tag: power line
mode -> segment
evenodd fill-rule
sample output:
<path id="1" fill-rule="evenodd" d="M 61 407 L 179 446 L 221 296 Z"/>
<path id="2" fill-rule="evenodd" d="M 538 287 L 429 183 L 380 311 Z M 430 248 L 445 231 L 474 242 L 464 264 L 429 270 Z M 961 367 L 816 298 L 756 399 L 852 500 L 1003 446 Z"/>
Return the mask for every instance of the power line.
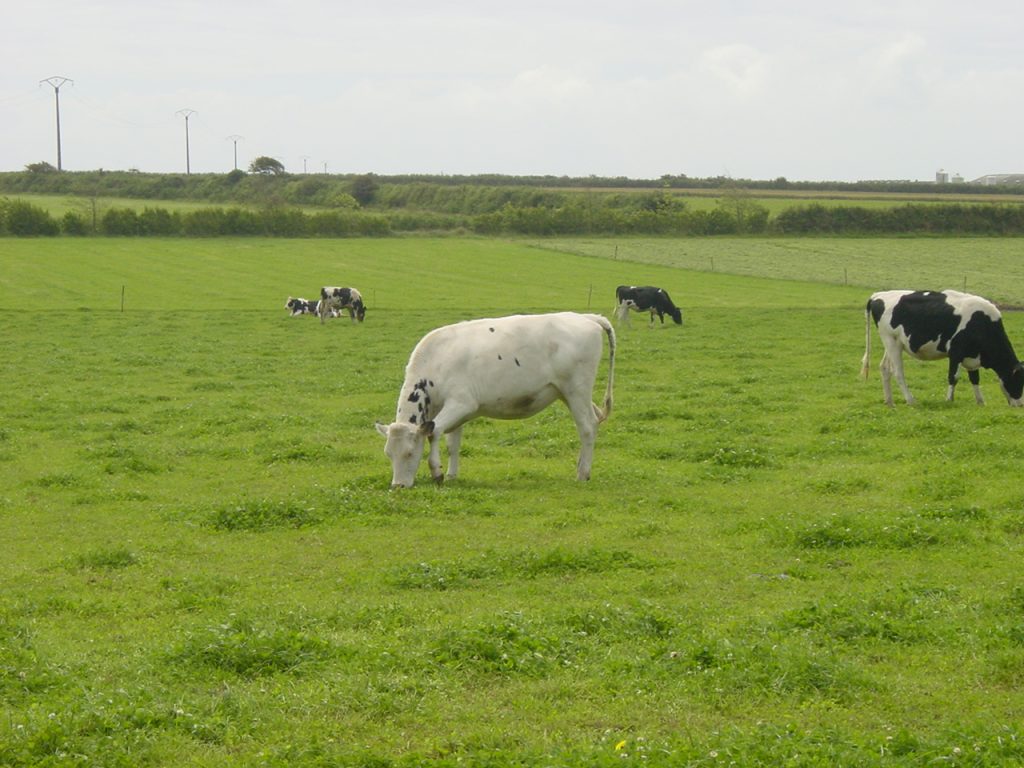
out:
<path id="1" fill-rule="evenodd" d="M 73 84 L 73 80 L 62 76 L 55 76 L 41 80 L 39 84 L 47 83 L 54 88 L 56 112 L 56 128 L 57 150 L 57 171 L 62 170 L 61 130 L 60 127 L 60 110 L 59 93 L 62 86 L 68 83 Z"/>

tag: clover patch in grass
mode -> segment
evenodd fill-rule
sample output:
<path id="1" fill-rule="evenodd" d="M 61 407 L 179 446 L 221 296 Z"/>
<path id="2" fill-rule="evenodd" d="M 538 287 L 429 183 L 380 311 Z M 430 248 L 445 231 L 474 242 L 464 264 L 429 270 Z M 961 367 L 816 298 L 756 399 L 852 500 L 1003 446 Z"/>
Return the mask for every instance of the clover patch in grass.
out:
<path id="1" fill-rule="evenodd" d="M 751 469 L 769 467 L 772 463 L 770 458 L 763 449 L 756 446 L 737 447 L 719 447 L 706 459 L 710 464 L 721 467 Z"/>
<path id="2" fill-rule="evenodd" d="M 247 499 L 216 508 L 209 513 L 207 519 L 208 524 L 218 530 L 227 531 L 250 531 L 257 532 L 283 528 L 302 528 L 319 523 L 326 517 L 326 513 L 321 509 L 305 501 L 297 499 Z"/>
<path id="3" fill-rule="evenodd" d="M 13 621 L 11 616 L 0 613 L 0 695 L 9 700 L 19 693 L 37 693 L 52 687 L 60 682 L 62 678 L 54 668 L 44 662 L 34 645 L 31 629 L 27 624 Z"/>

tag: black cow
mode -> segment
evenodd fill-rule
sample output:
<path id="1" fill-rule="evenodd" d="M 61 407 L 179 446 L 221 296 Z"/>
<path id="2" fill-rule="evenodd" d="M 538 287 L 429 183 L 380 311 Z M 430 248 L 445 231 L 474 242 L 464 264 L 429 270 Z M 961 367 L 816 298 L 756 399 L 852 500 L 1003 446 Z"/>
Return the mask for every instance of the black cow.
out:
<path id="1" fill-rule="evenodd" d="M 365 319 L 366 309 L 359 291 L 355 288 L 341 287 L 322 287 L 321 292 L 321 298 L 317 305 L 317 312 L 323 324 L 326 316 L 334 316 L 331 311 L 347 310 L 353 322 L 361 322 Z"/>
<path id="2" fill-rule="evenodd" d="M 629 286 L 621 285 L 616 288 L 616 299 L 617 305 L 614 311 L 615 315 L 620 321 L 624 320 L 628 322 L 628 311 L 633 310 L 639 312 L 650 311 L 650 325 L 654 326 L 655 313 L 664 325 L 664 315 L 669 315 L 676 324 L 682 324 L 682 313 L 673 303 L 668 294 L 664 289 L 652 286 Z"/>
<path id="3" fill-rule="evenodd" d="M 966 369 L 978 404 L 984 403 L 979 384 L 979 367 L 989 368 L 996 373 L 1010 406 L 1021 406 L 1024 393 L 1024 368 L 1018 359 L 1006 334 L 999 310 L 987 299 L 953 290 L 937 291 L 890 290 L 872 294 L 865 307 L 866 350 L 862 362 L 861 376 L 866 377 L 869 365 L 871 336 L 870 323 L 874 321 L 884 347 L 881 370 L 885 403 L 893 407 L 891 377 L 893 372 L 908 404 L 915 403 L 905 380 L 902 359 L 903 351 L 920 360 L 949 359 L 947 400 L 952 401 L 960 367 Z"/>
<path id="4" fill-rule="evenodd" d="M 290 311 L 292 317 L 305 314 L 315 314 L 317 311 L 317 306 L 318 302 L 313 300 L 307 300 L 303 298 L 297 298 L 289 297 L 286 303 L 286 309 Z"/>

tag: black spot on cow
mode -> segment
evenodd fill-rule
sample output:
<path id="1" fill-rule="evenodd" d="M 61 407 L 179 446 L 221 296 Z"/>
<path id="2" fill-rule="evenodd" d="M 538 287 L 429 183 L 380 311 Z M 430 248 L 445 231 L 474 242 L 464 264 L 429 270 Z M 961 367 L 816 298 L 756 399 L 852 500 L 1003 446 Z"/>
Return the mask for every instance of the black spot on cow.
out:
<path id="1" fill-rule="evenodd" d="M 420 400 L 420 390 L 414 389 L 410 394 L 407 401 L 415 403 Z"/>
<path id="2" fill-rule="evenodd" d="M 495 328 L 493 327 L 489 327 L 489 331 L 493 333 L 494 331 L 495 333 Z"/>
<path id="3" fill-rule="evenodd" d="M 915 353 L 928 342 L 937 342 L 938 351 L 948 353 L 950 341 L 956 333 L 961 319 L 957 314 L 954 307 L 939 294 L 928 291 L 918 291 L 902 297 L 893 309 L 892 324 L 894 328 L 902 326 L 907 335 L 911 351 Z M 876 307 L 872 306 L 872 315 L 875 317 Z M 884 305 L 878 316 L 884 311 Z"/>
<path id="4" fill-rule="evenodd" d="M 520 366 L 520 362 L 519 362 L 518 358 L 514 358 L 516 366 Z"/>
<path id="5" fill-rule="evenodd" d="M 502 355 L 499 354 L 498 357 L 499 360 L 503 360 Z"/>
<path id="6" fill-rule="evenodd" d="M 410 417 L 410 421 L 413 425 L 417 423 L 417 416 L 418 415 L 414 414 Z"/>

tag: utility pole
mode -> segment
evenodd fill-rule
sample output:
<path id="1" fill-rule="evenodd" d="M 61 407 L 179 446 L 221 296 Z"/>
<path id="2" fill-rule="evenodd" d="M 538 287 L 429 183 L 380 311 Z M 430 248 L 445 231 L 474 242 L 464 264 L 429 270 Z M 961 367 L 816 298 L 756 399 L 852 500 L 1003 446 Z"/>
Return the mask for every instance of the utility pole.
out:
<path id="1" fill-rule="evenodd" d="M 238 168 L 237 147 L 238 141 L 245 138 L 239 135 L 232 135 L 225 138 L 233 142 L 234 146 L 234 169 L 237 170 Z"/>
<path id="2" fill-rule="evenodd" d="M 64 84 L 71 83 L 73 86 L 73 81 L 68 78 L 60 76 L 55 76 L 40 81 L 40 85 L 46 83 L 53 87 L 55 94 L 56 116 L 57 157 L 57 171 L 62 170 L 61 131 L 60 124 L 59 91 Z"/>
<path id="3" fill-rule="evenodd" d="M 190 161 L 189 138 L 189 130 L 188 123 L 190 116 L 196 113 L 195 110 L 189 109 L 183 109 L 175 113 L 184 117 L 185 125 L 186 153 L 186 174 L 190 176 Z"/>
<path id="4" fill-rule="evenodd" d="M 307 174 L 307 162 L 309 158 L 310 160 L 309 156 L 302 156 L 303 162 L 303 175 Z"/>

